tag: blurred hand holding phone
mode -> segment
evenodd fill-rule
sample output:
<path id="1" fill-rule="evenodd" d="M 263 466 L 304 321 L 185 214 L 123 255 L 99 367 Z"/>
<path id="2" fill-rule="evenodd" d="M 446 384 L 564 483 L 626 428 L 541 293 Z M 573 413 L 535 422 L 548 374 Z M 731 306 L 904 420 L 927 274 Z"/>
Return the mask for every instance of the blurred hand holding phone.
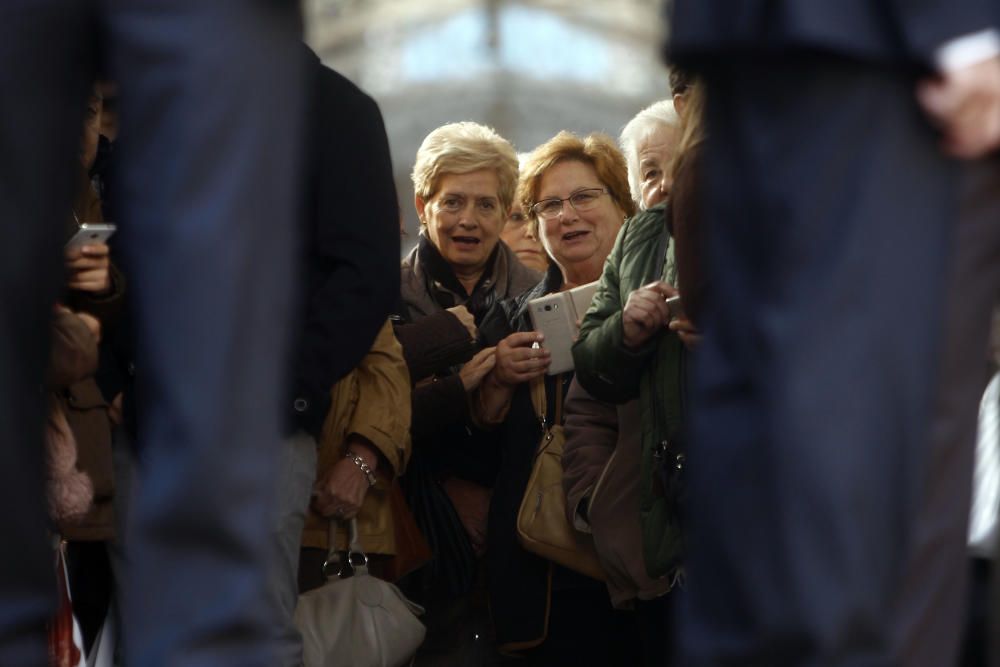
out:
<path id="1" fill-rule="evenodd" d="M 114 234 L 116 230 L 116 225 L 109 223 L 81 223 L 78 230 L 68 241 L 65 247 L 67 251 L 70 250 L 93 244 L 107 244 L 107 242 Z"/>

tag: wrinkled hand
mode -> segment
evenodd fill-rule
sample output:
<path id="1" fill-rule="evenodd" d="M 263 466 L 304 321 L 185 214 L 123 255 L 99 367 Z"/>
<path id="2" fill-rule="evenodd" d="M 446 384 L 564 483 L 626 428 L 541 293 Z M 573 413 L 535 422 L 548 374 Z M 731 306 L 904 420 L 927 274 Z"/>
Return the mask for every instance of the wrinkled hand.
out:
<path id="1" fill-rule="evenodd" d="M 551 362 L 550 352 L 544 348 L 533 349 L 532 345 L 537 341 L 540 346 L 544 339 L 543 333 L 535 332 L 521 332 L 511 334 L 498 343 L 496 350 L 496 365 L 492 376 L 499 384 L 511 386 L 539 377 L 545 373 Z"/>
<path id="2" fill-rule="evenodd" d="M 676 333 L 688 350 L 693 350 L 702 342 L 702 334 L 693 324 L 689 319 L 683 318 L 674 319 L 669 323 L 668 328 Z"/>
<path id="3" fill-rule="evenodd" d="M 478 557 L 486 551 L 486 529 L 490 498 L 490 492 L 487 488 L 466 480 L 452 477 L 446 480 L 442 486 L 452 503 L 468 535 L 474 551 Z"/>
<path id="4" fill-rule="evenodd" d="M 313 507 L 323 516 L 347 520 L 355 518 L 360 510 L 361 506 L 370 487 L 367 477 L 357 464 L 347 458 L 342 458 L 324 474 L 319 478 L 314 486 L 313 499 Z M 374 471 L 377 465 L 377 455 L 364 445 L 352 444 L 351 449 L 367 463 Z"/>
<path id="5" fill-rule="evenodd" d="M 446 310 L 457 319 L 467 330 L 470 336 L 473 341 L 477 340 L 479 333 L 473 316 L 464 305 L 458 305 Z"/>
<path id="6" fill-rule="evenodd" d="M 623 342 L 626 347 L 633 350 L 639 348 L 670 322 L 670 313 L 666 302 L 667 298 L 677 295 L 677 290 L 662 280 L 646 285 L 630 293 L 623 311 L 622 321 L 623 325 Z"/>
<path id="7" fill-rule="evenodd" d="M 65 262 L 69 274 L 68 285 L 69 289 L 95 293 L 107 292 L 111 287 L 109 247 L 105 244 L 100 243 L 67 249 L 65 256 Z"/>
<path id="8" fill-rule="evenodd" d="M 473 357 L 470 361 L 463 365 L 460 371 L 460 378 L 467 393 L 477 388 L 481 383 L 483 379 L 494 367 L 496 361 L 495 354 L 496 347 L 491 347 L 482 350 Z"/>
<path id="9" fill-rule="evenodd" d="M 935 123 L 940 125 L 944 134 L 944 150 L 955 157 L 968 159 L 980 157 L 1000 146 L 1000 56 L 945 73 L 938 77 L 920 82 L 917 91 L 917 97 L 922 107 Z"/>

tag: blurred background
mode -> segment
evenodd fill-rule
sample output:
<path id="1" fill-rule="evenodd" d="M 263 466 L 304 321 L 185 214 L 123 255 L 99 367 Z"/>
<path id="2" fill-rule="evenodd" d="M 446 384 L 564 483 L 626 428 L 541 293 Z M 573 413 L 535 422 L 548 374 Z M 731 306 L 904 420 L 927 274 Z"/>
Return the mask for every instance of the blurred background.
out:
<path id="1" fill-rule="evenodd" d="M 639 109 L 668 95 L 667 71 L 659 59 L 658 48 L 661 36 L 661 0 L 384 0 L 306 0 L 307 39 L 324 62 L 356 83 L 378 101 L 386 123 L 398 190 L 408 236 L 404 240 L 404 253 L 416 242 L 417 223 L 409 175 L 418 146 L 429 131 L 449 121 L 472 120 L 492 126 L 521 152 L 529 151 L 564 128 L 582 134 L 600 130 L 614 137 Z"/>

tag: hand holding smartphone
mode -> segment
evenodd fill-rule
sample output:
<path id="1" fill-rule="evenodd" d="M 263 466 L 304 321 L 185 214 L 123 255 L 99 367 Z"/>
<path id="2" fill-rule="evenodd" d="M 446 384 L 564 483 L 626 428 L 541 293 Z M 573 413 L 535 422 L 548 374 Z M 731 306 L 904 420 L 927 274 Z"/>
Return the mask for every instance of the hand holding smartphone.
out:
<path id="1" fill-rule="evenodd" d="M 680 294 L 666 299 L 666 303 L 669 311 L 670 321 L 686 319 L 686 316 Z"/>
<path id="2" fill-rule="evenodd" d="M 78 231 L 70 238 L 65 247 L 68 250 L 80 248 L 86 245 L 95 244 L 106 244 L 108 240 L 113 236 L 116 230 L 116 225 L 109 223 L 82 223 L 79 227 Z"/>
<path id="3" fill-rule="evenodd" d="M 529 301 L 529 313 L 534 329 L 544 335 L 543 347 L 550 352 L 551 360 L 547 373 L 553 375 L 574 369 L 572 347 L 579 333 L 579 323 L 587 310 L 598 285 L 597 281 L 567 291 L 548 295 Z"/>

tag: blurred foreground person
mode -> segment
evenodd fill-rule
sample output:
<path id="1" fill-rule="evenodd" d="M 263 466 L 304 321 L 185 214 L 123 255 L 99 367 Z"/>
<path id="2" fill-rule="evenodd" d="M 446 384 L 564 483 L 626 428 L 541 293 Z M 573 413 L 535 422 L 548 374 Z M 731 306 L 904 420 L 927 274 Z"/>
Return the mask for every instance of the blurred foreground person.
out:
<path id="1" fill-rule="evenodd" d="M 6 439 L 0 449 L 0 498 L 12 512 L 0 551 L 0 665 L 46 666 L 45 627 L 54 603 L 54 578 L 44 516 L 41 445 L 44 402 L 40 387 L 48 354 L 51 308 L 60 286 L 59 249 L 73 190 L 83 105 L 97 66 L 109 72 L 121 86 L 117 215 L 124 221 L 120 238 L 135 302 L 139 345 L 137 361 L 145 370 L 138 387 L 142 415 L 137 492 L 130 510 L 130 567 L 125 578 L 126 665 L 272 666 L 265 584 L 270 548 L 266 517 L 272 498 L 274 457 L 279 443 L 280 403 L 291 301 L 289 292 L 300 146 L 299 17 L 295 4 L 240 1 L 204 3 L 199 1 L 110 3 L 74 0 L 16 0 L 0 6 L 0 85 L 19 94 L 0 131 L 5 158 L 0 174 L 4 257 L 0 277 L 0 411 Z M 99 24 L 106 41 L 96 45 L 90 26 Z"/>
<path id="2" fill-rule="evenodd" d="M 672 57 L 705 77 L 708 139 L 703 154 L 709 273 L 703 325 L 706 333 L 694 368 L 688 502 L 689 584 L 680 629 L 683 665 L 953 665 L 962 612 L 963 531 L 959 528 L 954 556 L 942 562 L 932 550 L 952 539 L 942 525 L 966 523 L 967 503 L 937 503 L 934 464 L 953 443 L 931 436 L 942 337 L 943 303 L 957 212 L 957 172 L 914 94 L 922 75 L 921 103 L 944 131 L 944 148 L 961 157 L 982 154 L 996 144 L 994 117 L 1000 113 L 1000 54 L 993 3 L 979 0 L 911 4 L 850 1 L 822 6 L 752 0 L 737 11 L 715 0 L 676 0 L 672 21 Z M 932 604 L 923 592 L 947 588 L 952 592 Z"/>

